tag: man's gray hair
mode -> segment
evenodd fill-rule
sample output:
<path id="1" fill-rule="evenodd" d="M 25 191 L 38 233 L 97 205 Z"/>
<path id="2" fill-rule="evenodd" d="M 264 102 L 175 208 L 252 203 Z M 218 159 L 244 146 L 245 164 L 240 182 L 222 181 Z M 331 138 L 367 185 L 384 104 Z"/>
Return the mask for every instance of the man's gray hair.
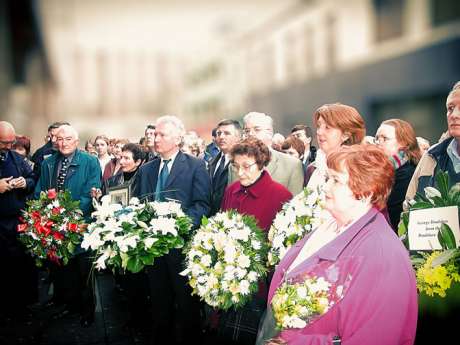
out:
<path id="1" fill-rule="evenodd" d="M 454 90 L 459 90 L 460 88 L 460 81 L 457 81 L 452 88 L 451 92 L 456 91 Z"/>
<path id="2" fill-rule="evenodd" d="M 164 124 L 168 123 L 172 125 L 176 128 L 178 137 L 183 138 L 185 134 L 185 127 L 183 123 L 178 117 L 170 115 L 166 115 L 158 118 L 156 122 L 156 126 L 157 128 L 159 124 Z"/>
<path id="3" fill-rule="evenodd" d="M 65 124 L 60 126 L 57 133 L 61 132 L 62 130 L 66 130 L 72 134 L 72 135 L 75 139 L 79 139 L 79 135 L 77 130 L 72 126 L 70 125 Z"/>
<path id="4" fill-rule="evenodd" d="M 273 119 L 269 116 L 264 113 L 256 112 L 250 112 L 243 117 L 243 121 L 245 125 L 248 122 L 262 122 L 266 123 L 269 128 L 273 131 Z"/>

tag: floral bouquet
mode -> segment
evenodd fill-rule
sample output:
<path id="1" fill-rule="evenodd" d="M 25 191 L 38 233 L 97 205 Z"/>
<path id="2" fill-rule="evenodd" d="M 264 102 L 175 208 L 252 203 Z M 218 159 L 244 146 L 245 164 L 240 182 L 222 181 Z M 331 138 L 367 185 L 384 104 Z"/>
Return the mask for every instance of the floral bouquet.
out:
<path id="1" fill-rule="evenodd" d="M 456 250 L 447 250 L 445 251 L 435 251 L 430 254 L 428 253 L 421 253 L 423 259 L 418 262 L 415 262 L 416 271 L 417 285 L 419 292 L 431 296 L 437 295 L 443 298 L 446 297 L 446 292 L 453 284 L 451 283 L 460 282 L 460 251 Z"/>
<path id="2" fill-rule="evenodd" d="M 267 246 L 264 233 L 257 226 L 254 217 L 238 214 L 234 209 L 226 212 L 222 212 L 209 219 L 203 218 L 201 227 L 194 236 L 186 249 L 186 268 L 181 274 L 189 278 L 189 283 L 194 293 L 211 306 L 226 310 L 232 307 L 241 307 L 250 300 L 252 295 L 258 290 L 258 281 L 266 276 L 267 270 L 266 266 Z"/>
<path id="3" fill-rule="evenodd" d="M 443 223 L 437 235 L 442 250 L 438 251 L 426 252 L 416 251 L 411 253 L 411 257 L 412 263 L 416 272 L 417 286 L 419 293 L 419 306 L 422 311 L 433 313 L 436 315 L 446 315 L 451 307 L 456 306 L 460 307 L 460 250 L 457 246 L 455 237 L 451 229 L 447 224 Z M 437 188 L 431 187 L 426 187 L 424 191 L 425 195 L 417 194 L 414 200 L 409 203 L 409 211 L 402 213 L 398 229 L 398 234 L 408 247 L 408 241 L 407 236 L 409 221 L 409 214 L 412 210 L 452 206 L 460 206 L 460 189 L 458 184 L 454 185 L 450 188 L 448 173 L 440 171 L 435 177 Z"/>
<path id="4" fill-rule="evenodd" d="M 346 270 L 342 269 L 342 275 L 337 268 L 333 266 L 328 268 L 326 277 L 312 273 L 284 281 L 277 289 L 273 296 L 260 328 L 257 344 L 265 344 L 265 342 L 278 336 L 281 331 L 290 330 L 301 329 L 305 327 L 317 318 L 324 314 L 334 305 L 343 298 L 345 291 L 349 286 L 351 282 L 351 276 Z"/>
<path id="5" fill-rule="evenodd" d="M 126 207 L 119 204 L 110 204 L 110 196 L 103 196 L 101 205 L 96 205 L 96 211 L 92 214 L 97 220 L 88 227 L 88 233 L 84 236 L 82 247 L 86 249 L 90 248 L 96 252 L 95 268 L 102 270 L 108 266 L 112 268 L 135 273 L 140 272 L 146 265 L 153 265 L 155 258 L 165 255 L 172 249 L 184 247 L 184 236 L 190 232 L 192 224 L 191 219 L 184 214 L 179 203 L 175 202 L 150 202 L 140 203 L 137 198 L 132 198 Z"/>
<path id="6" fill-rule="evenodd" d="M 46 260 L 66 265 L 75 252 L 76 247 L 80 244 L 86 225 L 83 217 L 82 212 L 79 208 L 79 202 L 72 199 L 69 191 L 64 191 L 56 192 L 53 188 L 46 192 L 42 191 L 38 200 L 31 200 L 27 202 L 27 207 L 20 219 L 20 223 L 17 228 L 20 240 L 35 259 L 36 265 L 40 268 Z"/>
<path id="7" fill-rule="evenodd" d="M 302 192 L 297 195 L 289 202 L 284 205 L 282 209 L 277 215 L 269 231 L 268 237 L 270 244 L 270 249 L 268 255 L 268 265 L 271 266 L 278 264 L 290 247 L 319 225 L 324 217 L 322 203 L 322 197 L 318 191 L 305 188 Z"/>

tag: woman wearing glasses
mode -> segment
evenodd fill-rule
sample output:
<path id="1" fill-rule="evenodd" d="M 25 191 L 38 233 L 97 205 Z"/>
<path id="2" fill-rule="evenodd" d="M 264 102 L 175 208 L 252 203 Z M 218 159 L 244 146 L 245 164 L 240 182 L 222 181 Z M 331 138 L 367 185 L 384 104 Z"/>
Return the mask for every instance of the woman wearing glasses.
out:
<path id="1" fill-rule="evenodd" d="M 267 233 L 277 213 L 281 209 L 283 204 L 293 197 L 287 188 L 273 180 L 265 168 L 270 160 L 270 149 L 261 141 L 253 137 L 249 137 L 234 145 L 230 153 L 233 168 L 238 180 L 226 188 L 221 206 L 222 212 L 233 208 L 240 213 L 254 216 L 259 227 Z M 219 336 L 219 344 L 255 344 L 260 317 L 265 308 L 268 292 L 268 285 L 264 282 L 260 282 L 258 292 L 248 305 L 236 311 L 221 312 L 218 332 Z"/>
<path id="2" fill-rule="evenodd" d="M 415 135 L 415 131 L 409 123 L 403 120 L 397 119 L 390 119 L 381 123 L 377 131 L 375 138 L 375 142 L 384 152 L 389 158 L 395 170 L 395 181 L 387 202 L 387 208 L 391 225 L 396 232 L 403 207 L 403 203 L 408 186 L 417 165 L 421 157 L 421 152 Z"/>
<path id="3" fill-rule="evenodd" d="M 221 208 L 224 211 L 231 209 L 236 209 L 239 213 L 251 215 L 255 217 L 260 228 L 267 232 L 277 213 L 285 202 L 291 199 L 292 195 L 287 188 L 273 180 L 265 169 L 270 160 L 270 151 L 264 143 L 256 138 L 250 137 L 234 145 L 231 151 L 232 168 L 239 180 L 227 187 L 222 201 Z"/>

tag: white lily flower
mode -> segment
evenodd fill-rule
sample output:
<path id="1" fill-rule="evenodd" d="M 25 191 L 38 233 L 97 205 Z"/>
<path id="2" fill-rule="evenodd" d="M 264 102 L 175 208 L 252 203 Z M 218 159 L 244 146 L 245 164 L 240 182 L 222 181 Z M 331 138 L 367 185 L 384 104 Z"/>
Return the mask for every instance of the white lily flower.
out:
<path id="1" fill-rule="evenodd" d="M 115 240 L 120 250 L 120 251 L 125 253 L 129 251 L 129 248 L 136 248 L 139 237 L 138 235 L 127 235 L 129 236 L 117 237 Z"/>
<path id="2" fill-rule="evenodd" d="M 91 248 L 92 250 L 96 250 L 101 246 L 105 244 L 105 241 L 102 240 L 100 234 L 101 236 L 102 229 L 98 229 L 90 233 L 85 233 L 82 241 L 81 246 L 84 250 L 85 249 Z"/>
<path id="3" fill-rule="evenodd" d="M 152 219 L 150 223 L 150 229 L 155 233 L 160 233 L 163 235 L 170 233 L 175 236 L 179 235 L 178 234 L 176 228 L 176 223 L 175 219 L 161 217 L 156 219 Z"/>
<path id="4" fill-rule="evenodd" d="M 425 194 L 428 199 L 432 199 L 434 197 L 441 197 L 441 193 L 436 188 L 428 186 L 429 187 L 425 187 L 424 190 Z"/>
<path id="5" fill-rule="evenodd" d="M 154 243 L 158 241 L 158 239 L 156 238 L 152 238 L 148 237 L 150 238 L 146 238 L 144 241 L 145 248 L 150 249 Z"/>
<path id="6" fill-rule="evenodd" d="M 132 197 L 129 202 L 130 205 L 139 205 L 140 203 L 139 199 L 136 197 Z"/>

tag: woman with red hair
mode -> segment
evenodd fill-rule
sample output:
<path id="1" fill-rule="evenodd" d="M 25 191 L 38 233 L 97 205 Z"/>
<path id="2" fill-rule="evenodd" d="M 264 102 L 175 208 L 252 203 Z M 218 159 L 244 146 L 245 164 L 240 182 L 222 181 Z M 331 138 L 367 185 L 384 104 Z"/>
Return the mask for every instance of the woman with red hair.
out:
<path id="1" fill-rule="evenodd" d="M 319 148 L 315 162 L 311 163 L 307 168 L 305 179 L 308 188 L 313 188 L 320 187 L 324 184 L 326 171 L 326 159 L 329 154 L 338 150 L 341 146 L 357 144 L 361 143 L 366 133 L 364 121 L 358 111 L 353 107 L 338 103 L 326 104 L 318 108 L 313 115 L 313 119 L 316 129 L 317 140 Z"/>
<path id="2" fill-rule="evenodd" d="M 421 152 L 416 137 L 415 132 L 410 123 L 399 119 L 390 119 L 382 122 L 376 133 L 375 140 L 376 144 L 382 149 L 389 158 L 395 171 L 395 181 L 390 194 L 386 205 L 391 225 L 396 232 L 397 230 L 401 213 L 403 209 L 403 204 L 408 186 L 417 165 L 421 157 Z"/>
<path id="3" fill-rule="evenodd" d="M 333 291 L 323 303 L 327 303 L 327 307 L 301 324 L 290 325 L 273 337 L 274 332 L 267 317 L 260 331 L 257 344 L 290 344 L 295 345 L 326 344 L 360 345 L 365 344 L 383 345 L 414 344 L 418 308 L 415 276 L 406 250 L 379 210 L 386 202 L 393 183 L 393 168 L 383 151 L 373 145 L 342 146 L 327 156 L 326 208 L 333 217 L 293 246 L 283 258 L 277 267 L 271 283 L 268 300 L 268 307 L 278 310 L 276 303 L 272 305 L 272 298 L 281 296 L 284 286 L 309 280 L 322 283 Z"/>

